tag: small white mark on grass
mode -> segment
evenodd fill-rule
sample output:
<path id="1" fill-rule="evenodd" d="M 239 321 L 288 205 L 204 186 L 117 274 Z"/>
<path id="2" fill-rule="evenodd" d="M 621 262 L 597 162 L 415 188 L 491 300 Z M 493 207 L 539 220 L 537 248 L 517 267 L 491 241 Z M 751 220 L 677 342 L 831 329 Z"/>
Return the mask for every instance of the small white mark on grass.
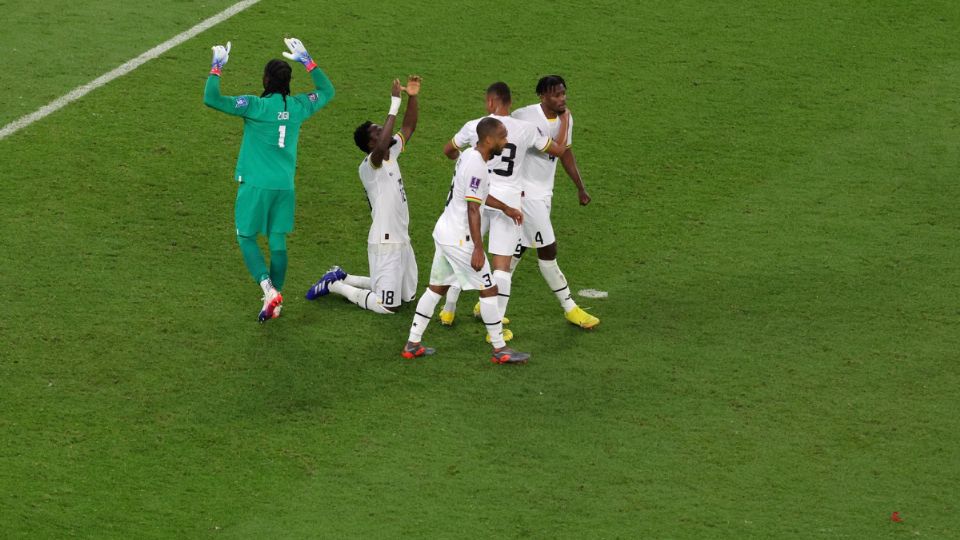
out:
<path id="1" fill-rule="evenodd" d="M 579 296 L 586 298 L 599 299 L 603 299 L 608 297 L 608 292 L 594 289 L 583 289 L 578 292 Z"/>

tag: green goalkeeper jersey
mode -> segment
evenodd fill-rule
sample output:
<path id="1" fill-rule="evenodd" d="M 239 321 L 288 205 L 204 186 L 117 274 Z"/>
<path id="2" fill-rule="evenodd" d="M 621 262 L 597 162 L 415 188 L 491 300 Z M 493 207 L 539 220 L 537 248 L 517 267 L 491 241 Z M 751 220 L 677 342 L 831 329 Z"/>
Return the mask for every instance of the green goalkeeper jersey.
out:
<path id="1" fill-rule="evenodd" d="M 334 97 L 334 86 L 320 68 L 316 67 L 310 73 L 315 85 L 315 91 L 284 97 L 278 93 L 260 97 L 251 95 L 223 96 L 220 92 L 220 76 L 209 75 L 205 87 L 204 102 L 207 106 L 231 115 L 244 117 L 244 132 L 235 173 L 235 180 L 267 189 L 293 189 L 300 125 Z"/>

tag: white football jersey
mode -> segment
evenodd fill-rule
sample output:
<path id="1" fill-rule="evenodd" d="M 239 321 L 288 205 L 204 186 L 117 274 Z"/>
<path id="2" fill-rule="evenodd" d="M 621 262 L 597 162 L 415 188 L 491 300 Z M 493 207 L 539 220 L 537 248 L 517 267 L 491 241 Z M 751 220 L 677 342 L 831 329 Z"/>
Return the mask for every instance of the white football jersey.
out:
<path id="1" fill-rule="evenodd" d="M 373 168 L 369 154 L 359 165 L 359 175 L 366 193 L 371 210 L 372 223 L 368 235 L 368 244 L 395 243 L 409 243 L 408 227 L 409 223 L 409 212 L 402 178 L 397 160 L 405 145 L 402 135 L 398 133 L 393 139 L 395 143 L 390 147 L 388 156 L 382 161 L 381 167 Z"/>
<path id="2" fill-rule="evenodd" d="M 469 245 L 470 241 L 479 242 L 482 240 L 469 238 L 470 233 L 467 212 L 467 202 L 474 202 L 482 205 L 486 199 L 490 189 L 487 165 L 479 151 L 473 148 L 469 148 L 463 151 L 456 164 L 453 178 L 445 209 L 436 223 L 433 233 L 433 237 L 439 244 L 450 245 Z"/>
<path id="3" fill-rule="evenodd" d="M 532 199 L 549 200 L 552 196 L 558 158 L 541 152 L 531 151 L 523 163 L 520 173 L 524 196 Z M 559 117 L 552 119 L 547 118 L 539 103 L 513 111 L 512 116 L 531 123 L 543 133 L 555 140 L 559 139 L 560 123 Z M 572 142 L 573 118 L 571 114 L 567 134 L 566 144 L 569 148 Z"/>
<path id="4" fill-rule="evenodd" d="M 503 122 L 508 132 L 507 137 L 508 142 L 500 156 L 495 156 L 487 163 L 490 170 L 490 194 L 511 207 L 519 208 L 522 188 L 519 172 L 528 153 L 543 153 L 551 143 L 550 138 L 528 122 L 508 116 L 489 115 Z M 467 122 L 453 138 L 454 145 L 460 149 L 476 146 L 478 139 L 476 128 L 482 118 Z"/>

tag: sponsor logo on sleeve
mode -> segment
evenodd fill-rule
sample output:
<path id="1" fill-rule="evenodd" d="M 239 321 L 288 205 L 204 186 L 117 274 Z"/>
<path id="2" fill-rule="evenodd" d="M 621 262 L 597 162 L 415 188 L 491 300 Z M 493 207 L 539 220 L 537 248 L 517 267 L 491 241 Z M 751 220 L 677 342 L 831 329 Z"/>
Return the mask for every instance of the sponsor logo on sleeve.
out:
<path id="1" fill-rule="evenodd" d="M 476 177 L 471 177 L 470 184 L 470 189 L 475 193 L 477 192 L 480 186 L 481 180 L 480 178 Z"/>
<path id="2" fill-rule="evenodd" d="M 318 97 L 317 93 L 309 93 L 308 95 L 308 99 L 312 102 L 317 102 L 318 98 Z"/>
<path id="3" fill-rule="evenodd" d="M 243 108 L 248 106 L 248 101 L 246 97 L 242 96 L 235 98 L 235 108 Z"/>

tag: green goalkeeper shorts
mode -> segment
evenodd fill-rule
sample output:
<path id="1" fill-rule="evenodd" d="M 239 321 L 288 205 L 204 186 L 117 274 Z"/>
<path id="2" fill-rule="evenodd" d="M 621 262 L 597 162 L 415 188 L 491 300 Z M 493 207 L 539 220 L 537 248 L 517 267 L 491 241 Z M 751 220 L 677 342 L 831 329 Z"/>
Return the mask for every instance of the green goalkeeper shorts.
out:
<path id="1" fill-rule="evenodd" d="M 279 190 L 265 189 L 246 183 L 239 183 L 235 207 L 235 222 L 238 235 L 249 236 L 260 234 L 268 235 L 272 233 L 288 233 L 293 231 L 295 199 L 294 190 Z"/>

